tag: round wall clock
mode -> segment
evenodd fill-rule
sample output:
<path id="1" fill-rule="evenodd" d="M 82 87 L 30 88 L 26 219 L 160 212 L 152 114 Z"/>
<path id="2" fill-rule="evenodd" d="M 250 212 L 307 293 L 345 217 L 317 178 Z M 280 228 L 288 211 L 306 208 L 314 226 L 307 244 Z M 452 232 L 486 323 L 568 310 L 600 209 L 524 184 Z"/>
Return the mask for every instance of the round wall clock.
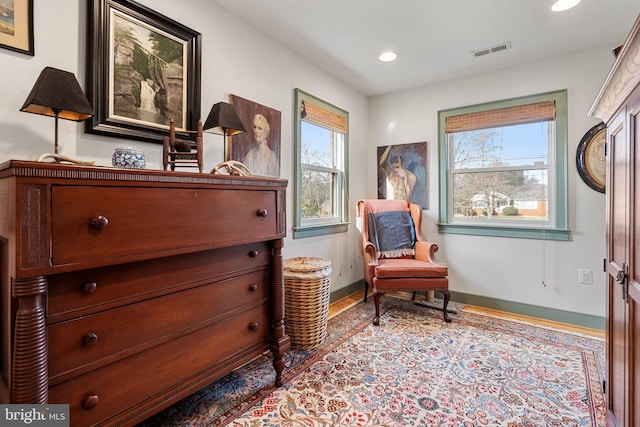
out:
<path id="1" fill-rule="evenodd" d="M 601 122 L 588 130 L 582 138 L 578 146 L 576 154 L 576 163 L 577 169 L 582 179 L 588 186 L 597 191 L 603 193 L 605 192 L 605 173 L 606 167 L 605 152 L 606 130 L 606 125 Z"/>

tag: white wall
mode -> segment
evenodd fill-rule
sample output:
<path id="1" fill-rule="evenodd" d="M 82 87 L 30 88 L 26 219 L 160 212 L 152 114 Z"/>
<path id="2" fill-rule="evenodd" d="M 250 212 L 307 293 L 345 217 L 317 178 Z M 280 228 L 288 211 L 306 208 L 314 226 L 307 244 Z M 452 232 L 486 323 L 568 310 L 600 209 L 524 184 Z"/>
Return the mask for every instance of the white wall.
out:
<path id="1" fill-rule="evenodd" d="M 142 4 L 195 30 L 202 34 L 202 70 L 201 113 L 204 120 L 214 102 L 227 101 L 231 93 L 280 111 L 282 116 L 281 155 L 281 177 L 290 181 L 287 197 L 287 235 L 292 237 L 293 115 L 293 90 L 297 87 L 345 110 L 350 112 L 351 170 L 359 171 L 357 161 L 365 156 L 367 129 L 367 97 L 330 76 L 291 51 L 273 42 L 206 0 L 177 1 L 155 0 L 140 0 Z M 12 159 L 32 160 L 45 152 L 53 152 L 54 118 L 19 111 L 42 69 L 47 66 L 73 72 L 84 88 L 85 74 L 85 43 L 87 35 L 86 1 L 74 0 L 34 1 L 35 56 L 31 57 L 0 48 L 0 162 Z M 284 250 L 285 258 L 296 256 L 321 256 L 332 259 L 333 273 L 332 289 L 339 289 L 362 278 L 362 267 L 355 267 L 357 232 L 353 226 L 348 233 L 319 238 L 295 239 L 287 237 Z M 60 145 L 62 154 L 86 160 L 95 160 L 100 166 L 111 166 L 111 156 L 115 147 L 126 145 L 140 148 L 146 153 L 148 169 L 162 169 L 161 145 L 84 133 L 84 125 L 60 119 Z M 223 160 L 222 136 L 205 133 L 205 172 Z M 350 184 L 352 199 L 365 192 L 366 175 L 354 173 Z"/>
<path id="2" fill-rule="evenodd" d="M 441 245 L 440 257 L 451 266 L 451 290 L 601 316 L 605 313 L 604 275 L 601 267 L 604 254 L 604 196 L 595 192 L 582 183 L 572 163 L 578 141 L 596 120 L 585 116 L 613 60 L 608 47 L 554 60 L 369 99 L 317 68 L 291 51 L 272 41 L 206 0 L 171 2 L 164 0 L 139 0 L 146 6 L 202 33 L 202 114 L 204 119 L 213 104 L 234 94 L 281 111 L 282 115 L 281 177 L 290 180 L 287 204 L 289 229 L 284 251 L 285 257 L 318 256 L 331 258 L 333 266 L 332 291 L 355 282 L 363 277 L 358 233 L 352 225 L 348 233 L 294 240 L 291 231 L 292 217 L 293 89 L 297 87 L 350 112 L 350 214 L 353 225 L 355 200 L 376 195 L 376 170 L 375 147 L 381 145 L 429 141 L 429 208 L 426 212 L 425 233 Z M 570 222 L 573 239 L 568 242 L 438 235 L 436 225 L 438 198 L 437 163 L 437 110 L 566 88 L 569 95 L 569 164 Z M 83 86 L 85 77 L 86 2 L 74 0 L 42 1 L 35 0 L 35 56 L 31 57 L 0 48 L 0 162 L 11 159 L 32 159 L 53 149 L 53 118 L 18 111 L 41 71 L 46 65 L 74 72 Z M 97 162 L 100 166 L 110 166 L 113 149 L 124 144 L 145 150 L 149 169 L 162 169 L 161 145 L 83 133 L 83 124 L 60 120 L 60 141 L 62 154 Z M 222 137 L 205 133 L 205 171 L 223 160 Z M 591 287 L 577 284 L 577 268 L 593 269 L 595 283 Z M 397 122 L 393 132 L 388 132 L 387 123 Z"/>
<path id="3" fill-rule="evenodd" d="M 439 258 L 450 266 L 450 289 L 459 292 L 598 316 L 605 316 L 605 277 L 602 268 L 605 251 L 605 197 L 584 185 L 575 168 L 576 148 L 584 133 L 599 120 L 586 116 L 614 60 L 610 48 L 602 48 L 517 67 L 372 98 L 370 102 L 369 120 L 371 149 L 367 151 L 368 164 L 375 164 L 375 146 L 428 141 L 429 170 L 429 209 L 425 211 L 426 219 L 422 232 L 440 245 Z M 438 111 L 453 108 L 550 91 L 568 89 L 569 134 L 568 160 L 569 226 L 572 231 L 571 241 L 561 242 L 508 238 L 439 234 L 437 228 L 439 202 L 437 125 Z M 593 286 L 578 284 L 578 268 L 593 270 Z M 376 170 L 372 167 L 368 172 L 368 195 L 375 196 Z"/>

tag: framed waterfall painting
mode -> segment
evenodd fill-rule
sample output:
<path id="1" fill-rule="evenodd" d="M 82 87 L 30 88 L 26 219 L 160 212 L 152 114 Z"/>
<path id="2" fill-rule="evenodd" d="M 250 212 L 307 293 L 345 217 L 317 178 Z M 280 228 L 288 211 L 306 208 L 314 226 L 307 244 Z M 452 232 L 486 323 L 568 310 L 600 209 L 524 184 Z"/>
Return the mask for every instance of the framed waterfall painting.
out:
<path id="1" fill-rule="evenodd" d="M 0 0 L 0 47 L 33 56 L 34 52 L 33 8 L 33 0 Z"/>
<path id="2" fill-rule="evenodd" d="M 94 109 L 94 116 L 85 122 L 87 132 L 160 143 L 169 130 L 169 121 L 174 120 L 177 132 L 196 129 L 200 114 L 200 33 L 130 0 L 94 0 L 89 2 L 89 25 L 87 95 Z"/>

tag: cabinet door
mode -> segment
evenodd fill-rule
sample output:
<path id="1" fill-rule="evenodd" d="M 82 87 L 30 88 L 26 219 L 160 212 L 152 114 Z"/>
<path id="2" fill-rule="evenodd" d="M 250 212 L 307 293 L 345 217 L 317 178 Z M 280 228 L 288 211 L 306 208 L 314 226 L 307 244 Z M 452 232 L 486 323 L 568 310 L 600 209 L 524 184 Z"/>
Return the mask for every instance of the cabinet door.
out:
<path id="1" fill-rule="evenodd" d="M 629 132 L 631 153 L 633 161 L 632 166 L 633 185 L 631 189 L 630 222 L 629 256 L 628 283 L 628 315 L 629 359 L 628 370 L 629 386 L 628 426 L 640 426 L 640 246 L 640 145 L 640 104 L 636 104 L 635 110 L 631 111 Z"/>
<path id="2" fill-rule="evenodd" d="M 634 107 L 628 106 L 611 121 L 608 132 L 607 190 L 608 194 L 608 247 L 609 262 L 607 267 L 608 277 L 607 355 L 608 365 L 607 388 L 608 416 L 614 425 L 627 426 L 640 426 L 640 336 L 640 252 L 637 248 L 640 241 L 640 201 L 640 151 L 637 147 L 637 143 L 640 139 L 640 104 L 636 103 Z"/>
<path id="3" fill-rule="evenodd" d="M 627 405 L 626 398 L 625 372 L 626 360 L 626 333 L 627 311 L 623 286 L 619 282 L 619 277 L 625 270 L 627 259 L 628 223 L 627 216 L 629 200 L 629 155 L 628 138 L 625 126 L 625 109 L 609 123 L 607 135 L 607 199 L 608 263 L 607 267 L 608 279 L 607 304 L 607 361 L 608 366 L 606 391 L 607 395 L 608 417 L 612 418 L 615 425 L 623 425 Z"/>

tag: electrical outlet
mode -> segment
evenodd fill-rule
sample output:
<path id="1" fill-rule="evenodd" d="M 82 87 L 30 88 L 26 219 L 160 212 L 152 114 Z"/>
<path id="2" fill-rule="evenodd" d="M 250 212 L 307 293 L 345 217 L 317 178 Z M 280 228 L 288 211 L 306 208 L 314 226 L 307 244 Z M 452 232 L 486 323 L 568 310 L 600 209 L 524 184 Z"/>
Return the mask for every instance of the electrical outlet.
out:
<path id="1" fill-rule="evenodd" d="M 588 269 L 579 269 L 578 272 L 578 282 L 579 284 L 592 285 L 593 281 L 592 270 Z"/>

